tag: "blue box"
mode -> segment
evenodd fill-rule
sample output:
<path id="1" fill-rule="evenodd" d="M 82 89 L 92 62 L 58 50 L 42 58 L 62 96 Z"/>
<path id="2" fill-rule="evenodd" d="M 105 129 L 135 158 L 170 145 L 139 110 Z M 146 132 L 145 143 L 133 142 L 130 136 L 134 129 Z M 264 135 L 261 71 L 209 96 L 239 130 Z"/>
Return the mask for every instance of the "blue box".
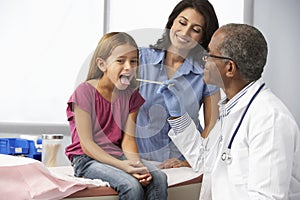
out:
<path id="1" fill-rule="evenodd" d="M 36 147 L 35 142 L 36 141 L 18 138 L 0 138 L 0 154 L 14 155 L 19 156 L 23 156 L 32 158 L 41 161 L 41 155 L 42 151 L 41 149 Z M 38 141 L 37 143 L 41 142 L 42 141 Z"/>

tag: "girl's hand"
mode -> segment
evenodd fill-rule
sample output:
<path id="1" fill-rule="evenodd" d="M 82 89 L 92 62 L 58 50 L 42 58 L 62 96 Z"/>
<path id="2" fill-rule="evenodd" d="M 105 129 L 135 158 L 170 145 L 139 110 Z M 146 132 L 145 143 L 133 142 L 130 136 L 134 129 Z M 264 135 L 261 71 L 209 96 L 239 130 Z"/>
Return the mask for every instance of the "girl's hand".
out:
<path id="1" fill-rule="evenodd" d="M 150 173 L 148 172 L 143 174 L 139 173 L 133 173 L 132 176 L 133 176 L 140 182 L 142 186 L 145 186 L 149 184 L 152 179 L 152 177 Z M 138 162 L 136 163 L 138 167 L 146 167 L 140 162 Z"/>
<path id="2" fill-rule="evenodd" d="M 131 167 L 133 167 L 132 173 L 128 172 L 130 174 L 134 177 L 140 182 L 142 186 L 145 186 L 149 184 L 152 179 L 152 177 L 147 168 L 139 161 L 136 162 L 128 160 L 123 160 L 126 161 L 127 161 Z"/>
<path id="3" fill-rule="evenodd" d="M 146 186 L 151 182 L 152 178 L 151 174 L 150 173 L 142 174 L 138 174 L 135 173 L 131 175 L 136 178 L 140 183 L 142 186 Z"/>
<path id="4" fill-rule="evenodd" d="M 159 165 L 160 168 L 162 169 L 173 168 L 186 167 L 190 167 L 189 163 L 186 161 L 182 161 L 176 158 L 170 158 L 172 159 L 168 159 L 164 161 L 164 162 Z"/>
<path id="5" fill-rule="evenodd" d="M 139 161 L 123 160 L 122 159 L 122 164 L 121 169 L 130 174 L 145 174 L 149 173 L 148 169 Z"/>

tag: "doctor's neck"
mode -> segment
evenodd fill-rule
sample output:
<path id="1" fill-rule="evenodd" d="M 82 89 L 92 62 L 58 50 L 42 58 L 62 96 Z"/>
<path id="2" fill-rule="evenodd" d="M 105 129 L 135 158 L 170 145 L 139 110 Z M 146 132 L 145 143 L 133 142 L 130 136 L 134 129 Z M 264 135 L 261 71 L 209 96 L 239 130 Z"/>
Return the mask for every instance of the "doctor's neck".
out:
<path id="1" fill-rule="evenodd" d="M 228 100 L 232 99 L 236 94 L 237 94 L 250 83 L 240 79 L 238 80 L 236 80 L 232 79 L 232 80 L 226 83 L 224 83 L 224 89 L 223 87 L 224 93 L 225 93 Z"/>

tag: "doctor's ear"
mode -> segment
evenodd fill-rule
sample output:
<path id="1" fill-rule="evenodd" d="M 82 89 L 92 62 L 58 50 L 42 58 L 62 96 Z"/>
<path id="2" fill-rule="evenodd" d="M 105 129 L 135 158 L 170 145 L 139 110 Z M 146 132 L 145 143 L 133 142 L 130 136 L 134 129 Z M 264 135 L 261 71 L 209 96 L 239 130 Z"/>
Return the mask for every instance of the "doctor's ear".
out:
<path id="1" fill-rule="evenodd" d="M 104 72 L 106 71 L 106 61 L 105 60 L 101 58 L 97 58 L 96 61 L 96 63 L 99 69 Z"/>
<path id="2" fill-rule="evenodd" d="M 231 60 L 226 61 L 228 62 L 226 66 L 227 71 L 226 73 L 228 77 L 232 77 L 236 74 L 237 70 L 237 66 L 235 62 Z"/>

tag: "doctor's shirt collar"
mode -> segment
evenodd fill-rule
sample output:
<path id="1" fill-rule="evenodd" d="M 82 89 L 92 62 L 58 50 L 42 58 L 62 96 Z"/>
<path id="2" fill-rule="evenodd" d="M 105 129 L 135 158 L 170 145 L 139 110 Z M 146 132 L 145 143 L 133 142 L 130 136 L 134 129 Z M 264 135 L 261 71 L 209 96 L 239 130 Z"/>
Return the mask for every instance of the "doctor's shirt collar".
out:
<path id="1" fill-rule="evenodd" d="M 228 115 L 232 109 L 239 101 L 247 92 L 250 87 L 256 82 L 254 81 L 253 81 L 245 87 L 231 99 L 228 101 L 227 97 L 222 98 L 218 104 L 219 106 L 219 113 L 220 113 L 219 117 L 224 117 Z"/>

